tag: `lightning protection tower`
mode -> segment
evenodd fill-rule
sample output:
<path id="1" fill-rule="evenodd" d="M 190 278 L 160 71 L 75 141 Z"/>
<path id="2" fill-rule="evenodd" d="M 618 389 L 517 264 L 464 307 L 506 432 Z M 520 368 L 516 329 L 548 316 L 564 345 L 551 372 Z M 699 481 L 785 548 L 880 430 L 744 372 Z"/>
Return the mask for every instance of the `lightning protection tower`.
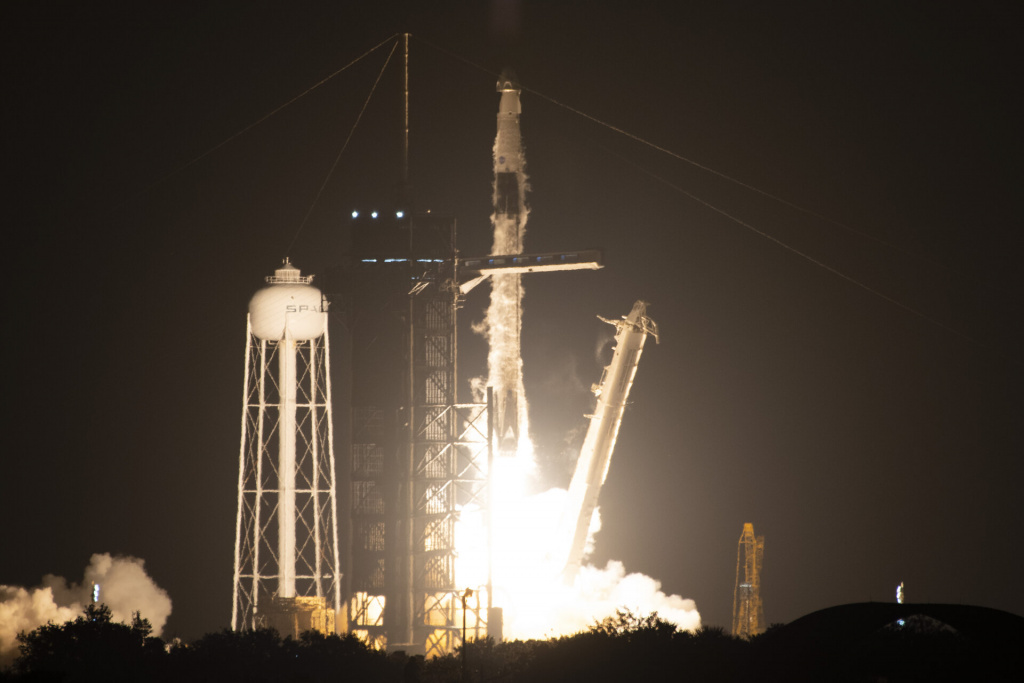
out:
<path id="1" fill-rule="evenodd" d="M 341 591 L 330 387 L 329 348 L 325 308 L 320 290 L 286 259 L 249 303 L 239 465 L 232 622 L 234 631 L 274 626 L 283 636 L 309 630 L 333 634 L 340 609 Z"/>
<path id="2" fill-rule="evenodd" d="M 752 523 L 745 523 L 738 545 L 736 581 L 734 592 L 733 619 L 732 633 L 736 636 L 747 637 L 763 633 L 765 629 L 763 607 L 760 595 L 760 574 L 763 562 L 764 536 L 755 537 Z"/>

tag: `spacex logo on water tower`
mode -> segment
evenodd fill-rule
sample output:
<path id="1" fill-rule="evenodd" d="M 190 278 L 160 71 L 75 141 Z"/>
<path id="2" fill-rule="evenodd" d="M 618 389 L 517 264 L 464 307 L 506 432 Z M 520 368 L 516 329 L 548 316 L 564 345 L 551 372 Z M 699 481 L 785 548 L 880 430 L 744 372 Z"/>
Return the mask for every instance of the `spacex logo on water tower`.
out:
<path id="1" fill-rule="evenodd" d="M 336 616 L 341 606 L 335 471 L 332 430 L 326 314 L 320 290 L 311 285 L 312 276 L 304 276 L 287 260 L 251 299 L 249 306 L 239 470 L 232 629 L 272 626 L 285 635 L 312 629 L 327 633 L 334 633 Z"/>
<path id="2" fill-rule="evenodd" d="M 286 259 L 282 266 L 275 271 L 275 275 L 266 278 L 268 285 L 256 292 L 249 303 L 249 314 L 253 334 L 264 340 L 282 341 L 287 337 L 295 341 L 316 339 L 324 333 L 326 320 L 322 302 L 322 295 L 319 289 L 311 285 L 313 276 L 303 277 L 298 269 Z"/>

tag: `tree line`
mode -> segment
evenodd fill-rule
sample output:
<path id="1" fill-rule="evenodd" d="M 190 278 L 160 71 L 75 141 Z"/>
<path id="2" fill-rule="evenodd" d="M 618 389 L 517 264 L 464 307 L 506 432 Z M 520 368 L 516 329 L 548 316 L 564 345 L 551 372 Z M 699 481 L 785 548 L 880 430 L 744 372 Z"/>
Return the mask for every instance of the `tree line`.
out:
<path id="1" fill-rule="evenodd" d="M 338 681 L 394 683 L 446 683 L 491 681 L 537 683 L 573 681 L 716 681 L 826 680 L 861 681 L 1012 680 L 1018 664 L 996 658 L 981 645 L 947 631 L 926 632 L 888 629 L 822 653 L 802 652 L 778 636 L 786 627 L 778 625 L 751 639 L 736 638 L 717 627 L 704 627 L 694 632 L 683 631 L 654 613 L 643 617 L 624 609 L 579 633 L 549 640 L 495 642 L 489 638 L 470 642 L 453 654 L 432 659 L 374 650 L 354 635 L 325 635 L 311 631 L 296 638 L 282 638 L 274 629 L 234 632 L 228 629 L 206 635 L 191 643 L 167 642 L 153 636 L 150 623 L 137 612 L 130 624 L 115 622 L 105 604 L 92 604 L 75 620 L 60 624 L 51 623 L 18 636 L 20 654 L 11 667 L 0 673 L 0 683 L 31 681 L 75 683 L 146 681 L 153 682 L 324 683 Z"/>

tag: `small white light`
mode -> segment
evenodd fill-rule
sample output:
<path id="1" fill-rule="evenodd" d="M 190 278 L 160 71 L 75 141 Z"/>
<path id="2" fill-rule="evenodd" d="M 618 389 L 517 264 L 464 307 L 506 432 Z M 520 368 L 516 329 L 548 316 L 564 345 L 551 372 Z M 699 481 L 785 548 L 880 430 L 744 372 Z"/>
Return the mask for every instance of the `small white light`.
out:
<path id="1" fill-rule="evenodd" d="M 378 213 L 377 211 L 373 211 L 371 214 L 371 216 L 374 220 L 375 219 L 378 217 Z"/>
<path id="2" fill-rule="evenodd" d="M 360 213 L 356 210 L 353 210 L 351 213 L 351 217 L 354 219 L 358 218 L 359 214 Z"/>
<path id="3" fill-rule="evenodd" d="M 396 212 L 396 216 L 399 220 L 400 219 L 404 217 L 404 211 L 399 210 L 399 211 Z"/>

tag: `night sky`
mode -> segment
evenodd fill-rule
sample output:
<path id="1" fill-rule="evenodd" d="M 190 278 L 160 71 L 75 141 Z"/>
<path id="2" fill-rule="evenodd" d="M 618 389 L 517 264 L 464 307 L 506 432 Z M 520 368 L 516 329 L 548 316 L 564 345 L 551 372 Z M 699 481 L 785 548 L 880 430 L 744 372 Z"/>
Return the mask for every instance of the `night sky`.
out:
<path id="1" fill-rule="evenodd" d="M 523 355 L 533 428 L 547 485 L 567 485 L 573 432 L 581 434 L 612 329 L 595 318 L 623 316 L 642 297 L 662 334 L 645 349 L 600 505 L 604 522 L 594 561 L 618 560 L 661 581 L 665 591 L 694 599 L 705 624 L 730 626 L 737 541 L 745 521 L 766 537 L 762 595 L 767 622 L 787 622 L 821 608 L 850 602 L 892 600 L 902 580 L 910 602 L 966 602 L 1024 614 L 1021 491 L 1024 452 L 1021 269 L 1022 52 L 1018 3 L 691 3 L 475 2 L 456 8 L 382 9 L 375 3 L 81 3 L 5 16 L 5 213 L 10 311 L 6 325 L 7 399 L 0 479 L 0 583 L 33 586 L 48 572 L 76 580 L 95 551 L 135 555 L 175 602 L 166 634 L 193 638 L 229 624 L 246 304 L 285 254 L 305 272 L 326 273 L 351 208 L 387 207 L 400 175 L 398 53 L 318 201 L 312 205 L 387 57 L 391 42 L 296 102 L 192 164 L 199 157 L 399 31 L 411 32 L 411 179 L 415 208 L 455 215 L 464 254 L 485 253 L 490 244 L 491 156 L 498 100 L 494 85 L 502 67 L 514 68 L 524 86 L 522 128 L 531 185 L 528 251 L 603 247 L 607 266 L 602 271 L 540 274 L 524 279 Z M 485 373 L 483 343 L 467 327 L 482 317 L 487 297 L 484 287 L 466 299 L 460 368 L 463 379 Z"/>

